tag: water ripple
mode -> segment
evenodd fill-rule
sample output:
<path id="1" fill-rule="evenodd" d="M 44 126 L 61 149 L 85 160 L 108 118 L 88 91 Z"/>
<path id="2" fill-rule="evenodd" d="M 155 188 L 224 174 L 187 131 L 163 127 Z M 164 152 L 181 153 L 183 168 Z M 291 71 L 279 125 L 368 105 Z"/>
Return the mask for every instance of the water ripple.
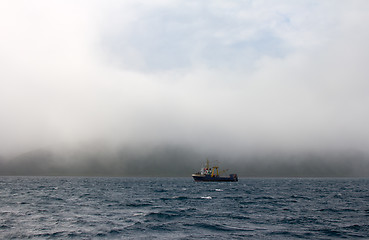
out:
<path id="1" fill-rule="evenodd" d="M 369 231 L 368 219 L 369 211 L 367 202 L 369 194 L 369 179 L 242 179 L 237 183 L 195 183 L 192 179 L 174 178 L 112 178 L 40 177 L 0 177 L 0 239 L 19 239 L 23 238 L 48 239 L 64 239 L 68 238 L 85 239 L 145 239 L 149 237 L 155 239 L 190 239 L 195 238 L 216 239 L 290 239 L 301 238 L 310 239 L 355 238 L 366 238 Z"/>

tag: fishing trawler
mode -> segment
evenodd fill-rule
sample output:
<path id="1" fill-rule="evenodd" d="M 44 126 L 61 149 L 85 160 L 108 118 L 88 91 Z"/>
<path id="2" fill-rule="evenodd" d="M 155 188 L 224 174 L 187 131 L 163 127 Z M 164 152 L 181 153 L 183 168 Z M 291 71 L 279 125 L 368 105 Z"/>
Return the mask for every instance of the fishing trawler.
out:
<path id="1" fill-rule="evenodd" d="M 218 169 L 220 168 L 217 165 L 212 167 L 210 167 L 209 162 L 209 160 L 207 160 L 206 166 L 202 168 L 199 172 L 192 174 L 193 179 L 197 182 L 216 182 L 220 181 L 227 182 L 234 182 L 238 181 L 238 178 L 237 174 L 229 174 L 229 176 L 220 176 L 221 173 L 226 171 L 228 170 L 224 170 L 219 173 Z"/>

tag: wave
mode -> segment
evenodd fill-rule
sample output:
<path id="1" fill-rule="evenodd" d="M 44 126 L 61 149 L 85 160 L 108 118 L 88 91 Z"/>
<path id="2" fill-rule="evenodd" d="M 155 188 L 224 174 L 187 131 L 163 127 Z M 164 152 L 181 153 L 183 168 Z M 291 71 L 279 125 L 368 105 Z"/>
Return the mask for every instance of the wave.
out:
<path id="1" fill-rule="evenodd" d="M 183 214 L 181 212 L 177 211 L 162 211 L 160 212 L 152 212 L 145 215 L 145 217 L 149 219 L 162 220 L 171 220 L 183 216 Z"/>
<path id="2" fill-rule="evenodd" d="M 133 203 L 128 203 L 124 204 L 124 206 L 136 208 L 139 207 L 137 208 L 143 207 L 152 206 L 153 204 L 149 202 L 131 202 Z"/>
<path id="3" fill-rule="evenodd" d="M 210 230 L 221 231 L 225 232 L 240 231 L 252 231 L 242 228 L 230 226 L 219 224 L 201 223 L 196 223 L 194 224 L 184 224 L 187 226 L 195 227 Z"/>
<path id="4" fill-rule="evenodd" d="M 181 200 L 179 201 L 183 200 L 187 200 L 192 198 L 185 196 L 174 196 L 172 197 L 161 197 L 160 200 L 164 201 L 177 200 Z"/>

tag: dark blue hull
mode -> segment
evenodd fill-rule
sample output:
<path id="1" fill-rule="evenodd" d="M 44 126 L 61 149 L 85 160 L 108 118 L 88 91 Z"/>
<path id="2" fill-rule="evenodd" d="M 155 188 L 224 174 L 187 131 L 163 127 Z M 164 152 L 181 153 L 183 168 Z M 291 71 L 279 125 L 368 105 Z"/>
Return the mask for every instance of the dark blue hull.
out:
<path id="1" fill-rule="evenodd" d="M 195 181 L 198 182 L 234 182 L 238 181 L 238 179 L 237 174 L 232 174 L 227 177 L 215 176 L 211 177 L 211 175 L 197 175 L 193 174 L 192 176 Z"/>

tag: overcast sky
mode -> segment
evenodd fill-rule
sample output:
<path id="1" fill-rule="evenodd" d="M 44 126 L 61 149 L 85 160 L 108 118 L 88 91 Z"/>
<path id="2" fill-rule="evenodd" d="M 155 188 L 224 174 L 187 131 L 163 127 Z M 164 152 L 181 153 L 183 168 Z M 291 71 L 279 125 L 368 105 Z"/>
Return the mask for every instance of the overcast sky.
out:
<path id="1" fill-rule="evenodd" d="M 245 1 L 193 1 L 189 0 L 151 1 L 37 1 L 21 1 L 3 0 L 0 4 L 0 156 L 34 149 L 63 145 L 71 146 L 85 142 L 100 141 L 119 146 L 141 144 L 175 144 L 210 150 L 243 154 L 252 151 L 301 151 L 318 150 L 330 151 L 352 149 L 368 152 L 369 138 L 369 0 Z"/>

